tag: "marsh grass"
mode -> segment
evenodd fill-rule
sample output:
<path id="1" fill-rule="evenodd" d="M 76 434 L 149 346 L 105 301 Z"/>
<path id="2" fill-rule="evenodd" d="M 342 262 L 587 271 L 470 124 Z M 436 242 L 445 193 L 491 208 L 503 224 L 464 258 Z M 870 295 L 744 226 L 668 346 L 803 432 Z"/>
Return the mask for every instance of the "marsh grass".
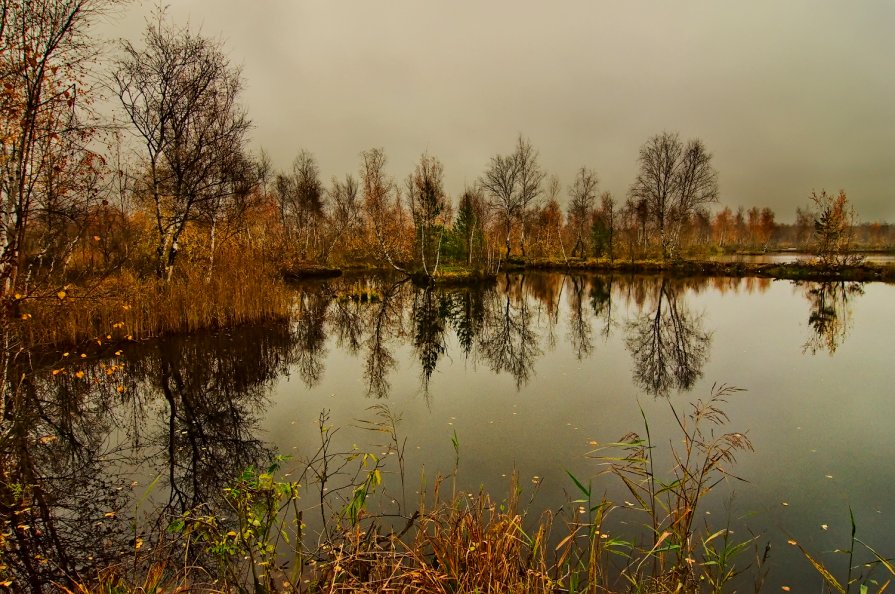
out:
<path id="1" fill-rule="evenodd" d="M 152 278 L 139 279 L 125 272 L 75 286 L 63 286 L 19 296 L 15 301 L 17 330 L 26 348 L 77 344 L 84 341 L 101 341 L 152 337 L 175 333 L 183 333 L 287 317 L 291 314 L 293 292 L 278 279 L 259 271 L 245 270 L 222 271 L 208 279 L 200 269 L 185 269 L 181 275 L 168 282 Z"/>

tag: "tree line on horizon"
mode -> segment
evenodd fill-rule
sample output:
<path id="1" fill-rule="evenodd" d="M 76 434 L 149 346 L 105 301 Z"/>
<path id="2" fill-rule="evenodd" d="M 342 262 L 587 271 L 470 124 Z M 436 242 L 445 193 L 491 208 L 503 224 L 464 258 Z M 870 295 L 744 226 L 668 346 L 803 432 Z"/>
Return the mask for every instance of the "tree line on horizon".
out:
<path id="1" fill-rule="evenodd" d="M 865 248 L 892 248 L 895 232 L 887 222 L 857 225 L 845 195 L 812 194 L 813 206 L 798 209 L 794 225 L 779 224 L 771 207 L 710 210 L 719 202 L 718 175 L 703 141 L 664 131 L 646 140 L 638 153 L 638 174 L 623 200 L 601 190 L 595 169 L 583 165 L 567 185 L 540 165 L 538 150 L 521 134 L 510 152 L 493 155 L 476 181 L 453 199 L 443 187 L 444 164 L 434 155 L 424 153 L 405 179 L 392 177 L 383 148 L 362 151 L 357 171 L 324 181 L 313 153 L 301 149 L 289 170 L 275 172 L 266 154 L 252 155 L 247 145 L 251 122 L 241 101 L 244 79 L 217 42 L 168 21 L 163 9 L 148 22 L 140 42 L 121 41 L 115 54 L 105 60 L 88 34 L 92 21 L 116 3 L 111 0 L 0 0 L 0 77 L 0 217 L 0 289 L 5 299 L 112 274 L 141 279 L 204 281 L 223 273 L 237 282 L 310 264 L 384 266 L 431 276 L 446 264 L 493 270 L 509 258 L 673 258 L 738 250 L 765 250 L 781 247 L 809 248 L 818 242 L 823 212 L 839 215 L 826 221 Z M 105 86 L 119 106 L 118 119 L 110 122 L 95 109 Z"/>

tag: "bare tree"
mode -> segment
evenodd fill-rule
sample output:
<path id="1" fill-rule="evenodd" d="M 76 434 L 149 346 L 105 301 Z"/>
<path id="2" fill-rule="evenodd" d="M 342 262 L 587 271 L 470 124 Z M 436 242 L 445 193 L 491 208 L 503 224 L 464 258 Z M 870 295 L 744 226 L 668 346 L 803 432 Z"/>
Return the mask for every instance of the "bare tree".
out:
<path id="1" fill-rule="evenodd" d="M 614 245 L 616 226 L 615 200 L 610 192 L 603 192 L 600 196 L 600 204 L 599 211 L 595 213 L 594 228 L 595 241 L 599 242 L 601 254 L 604 250 L 608 255 L 610 259 L 614 259 Z"/>
<path id="2" fill-rule="evenodd" d="M 347 174 L 342 182 L 332 176 L 330 187 L 328 191 L 328 230 L 329 236 L 324 242 L 322 252 L 324 261 L 328 259 L 331 251 L 337 243 L 341 245 L 349 242 L 361 233 L 361 207 L 358 197 L 358 182 L 354 176 Z"/>
<path id="3" fill-rule="evenodd" d="M 572 256 L 582 256 L 586 253 L 587 235 L 589 224 L 597 196 L 598 178 L 593 170 L 583 167 L 578 170 L 574 183 L 569 189 L 568 223 L 574 235 L 575 241 L 571 252 Z"/>
<path id="4" fill-rule="evenodd" d="M 538 153 L 532 146 L 529 141 L 519 135 L 514 156 L 518 173 L 518 199 L 519 207 L 517 215 L 521 223 L 520 245 L 522 256 L 525 257 L 525 219 L 531 208 L 542 194 L 542 184 L 546 174 L 540 167 L 538 163 Z"/>
<path id="5" fill-rule="evenodd" d="M 306 258 L 309 249 L 316 239 L 318 226 L 325 207 L 324 201 L 325 195 L 323 184 L 320 179 L 319 168 L 313 154 L 306 150 L 301 150 L 293 162 L 291 173 L 276 175 L 275 190 L 282 223 L 285 230 L 288 241 L 296 241 L 301 248 L 301 257 Z"/>
<path id="6" fill-rule="evenodd" d="M 492 158 L 488 168 L 478 183 L 488 195 L 491 200 L 492 207 L 498 214 L 505 228 L 505 241 L 506 257 L 509 257 L 511 250 L 511 238 L 512 226 L 521 208 L 516 190 L 519 176 L 518 164 L 512 155 L 497 155 Z"/>
<path id="7" fill-rule="evenodd" d="M 155 22 L 149 22 L 145 30 L 142 49 L 123 41 L 123 55 L 112 78 L 115 90 L 144 147 L 142 152 L 148 173 L 146 193 L 154 209 L 157 237 L 157 275 L 170 279 L 178 249 L 178 241 L 188 222 L 193 219 L 200 203 L 232 195 L 233 187 L 220 164 L 234 161 L 243 150 L 250 123 L 244 110 L 238 102 L 242 87 L 241 72 L 231 66 L 220 45 L 185 29 L 166 24 L 163 10 Z"/>
<path id="8" fill-rule="evenodd" d="M 711 157 L 700 140 L 691 140 L 685 146 L 677 133 L 664 132 L 651 138 L 641 147 L 639 155 L 639 173 L 629 192 L 632 198 L 646 201 L 651 219 L 657 233 L 663 257 L 674 256 L 682 224 L 700 206 L 717 201 L 718 195 L 717 172 L 711 167 Z"/>
<path id="9" fill-rule="evenodd" d="M 511 250 L 511 235 L 514 222 L 524 223 L 525 216 L 530 208 L 542 194 L 542 183 L 546 175 L 538 163 L 538 153 L 531 145 L 529 141 L 520 135 L 514 152 L 509 155 L 497 155 L 492 157 L 488 168 L 478 183 L 487 193 L 491 199 L 493 208 L 497 211 L 505 227 L 506 235 L 505 240 L 506 256 L 509 257 Z M 522 255 L 525 256 L 525 229 L 523 224 L 521 229 L 520 246 Z"/>

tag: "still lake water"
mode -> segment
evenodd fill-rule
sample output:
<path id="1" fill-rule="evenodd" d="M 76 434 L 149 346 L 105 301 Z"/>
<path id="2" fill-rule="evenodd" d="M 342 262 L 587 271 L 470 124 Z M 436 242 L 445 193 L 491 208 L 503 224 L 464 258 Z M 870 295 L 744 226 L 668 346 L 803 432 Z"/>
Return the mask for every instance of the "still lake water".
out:
<path id="1" fill-rule="evenodd" d="M 91 358 L 92 385 L 70 376 L 48 377 L 33 390 L 42 414 L 32 422 L 19 454 L 33 475 L 44 477 L 49 506 L 46 526 L 55 521 L 56 543 L 51 546 L 32 538 L 32 547 L 79 570 L 110 559 L 133 538 L 133 521 L 145 535 L 171 518 L 154 513 L 160 505 L 168 515 L 215 498 L 246 465 L 262 464 L 273 452 L 300 457 L 311 455 L 319 442 L 317 420 L 324 409 L 341 445 L 376 452 L 384 439 L 358 427 L 358 421 L 376 417 L 370 406 L 383 403 L 399 418 L 398 432 L 407 439 L 407 489 L 412 501 L 423 467 L 428 481 L 454 469 L 453 435 L 459 440 L 458 487 L 475 492 L 482 486 L 498 499 L 506 496 L 512 471 L 519 471 L 531 511 L 566 509 L 577 494 L 566 472 L 593 483 L 595 492 L 623 505 L 630 496 L 587 453 L 643 426 L 641 407 L 650 424 L 660 475 L 669 463 L 669 445 L 681 442 L 669 406 L 686 413 L 692 401 L 709 398 L 714 384 L 740 387 L 723 408 L 731 420 L 724 430 L 747 433 L 756 451 L 741 453 L 730 471 L 746 480 L 720 483 L 699 511 L 710 527 L 729 525 L 738 537 L 754 533 L 772 546 L 766 591 L 819 589 L 820 579 L 787 539 L 794 538 L 840 571 L 846 559 L 830 552 L 849 547 L 849 508 L 853 508 L 860 538 L 884 554 L 895 553 L 895 361 L 891 335 L 895 325 L 895 286 L 886 284 L 800 283 L 762 279 L 680 279 L 676 278 L 540 274 L 502 276 L 490 287 L 425 290 L 385 279 L 348 278 L 296 287 L 296 315 L 294 321 L 127 346 L 125 372 L 109 368 L 115 359 Z M 384 297 L 379 302 L 361 303 L 336 297 L 350 288 L 372 288 Z M 642 519 L 619 510 L 608 530 L 635 533 Z M 399 493 L 393 464 L 385 467 L 389 497 Z"/>

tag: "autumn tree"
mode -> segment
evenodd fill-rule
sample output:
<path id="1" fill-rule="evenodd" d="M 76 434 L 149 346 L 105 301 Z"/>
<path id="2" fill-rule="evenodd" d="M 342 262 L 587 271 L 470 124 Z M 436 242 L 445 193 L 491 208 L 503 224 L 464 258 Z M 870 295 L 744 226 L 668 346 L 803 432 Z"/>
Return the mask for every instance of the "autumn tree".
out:
<path id="1" fill-rule="evenodd" d="M 400 203 L 400 193 L 393 179 L 386 171 L 387 158 L 382 148 L 373 148 L 361 153 L 360 181 L 363 199 L 363 209 L 367 226 L 366 239 L 368 245 L 379 259 L 383 260 L 398 271 L 407 272 L 402 263 L 410 257 L 409 251 L 403 239 L 406 232 L 405 226 L 405 213 Z"/>
<path id="2" fill-rule="evenodd" d="M 416 249 L 424 276 L 433 276 L 439 267 L 443 236 L 449 214 L 449 203 L 443 188 L 443 166 L 437 158 L 424 153 L 415 168 L 405 181 L 407 201 L 414 225 Z"/>
<path id="3" fill-rule="evenodd" d="M 773 238 L 778 226 L 775 221 L 775 213 L 768 207 L 764 207 L 760 210 L 758 225 L 758 238 L 763 250 L 767 250 L 769 244 Z"/>
<path id="4" fill-rule="evenodd" d="M 824 190 L 819 194 L 813 191 L 810 198 L 815 208 L 814 229 L 814 246 L 815 252 L 823 265 L 832 266 L 852 265 L 859 263 L 863 258 L 859 255 L 851 253 L 854 230 L 855 211 L 849 203 L 845 191 L 841 190 L 837 196 L 829 194 Z"/>
<path id="5" fill-rule="evenodd" d="M 467 188 L 461 196 L 457 208 L 457 214 L 454 221 L 453 232 L 459 239 L 463 257 L 467 266 L 471 266 L 482 257 L 484 249 L 484 225 L 487 219 L 486 202 L 481 190 L 474 188 Z"/>
<path id="6" fill-rule="evenodd" d="M 169 25 L 162 14 L 154 21 L 148 22 L 140 48 L 125 40 L 122 45 L 123 57 L 119 60 L 113 76 L 113 87 L 144 149 L 140 151 L 147 171 L 144 191 L 154 214 L 156 233 L 156 272 L 160 278 L 170 279 L 179 247 L 179 240 L 188 223 L 194 219 L 202 204 L 232 198 L 235 187 L 229 175 L 233 172 L 224 164 L 241 161 L 250 122 L 239 102 L 243 84 L 240 71 L 231 65 L 220 45 L 184 28 Z"/>
<path id="7" fill-rule="evenodd" d="M 734 231 L 734 216 L 732 210 L 728 207 L 726 207 L 717 212 L 712 222 L 712 234 L 717 247 L 722 248 L 730 241 Z"/>
<path id="8" fill-rule="evenodd" d="M 97 200 L 95 180 L 103 167 L 102 159 L 89 148 L 97 128 L 87 109 L 94 96 L 86 67 L 96 53 L 89 35 L 89 28 L 94 18 L 114 2 L 110 0 L 1 0 L 0 5 L 0 121 L 0 294 L 9 294 L 20 285 L 20 272 L 29 259 L 29 234 L 34 236 L 37 251 L 71 250 L 79 233 L 64 232 L 70 223 L 81 224 L 90 199 Z M 44 228 L 35 236 L 31 229 L 39 210 Z"/>
<path id="9" fill-rule="evenodd" d="M 632 198 L 645 201 L 648 206 L 652 224 L 658 237 L 663 257 L 671 257 L 675 255 L 682 226 L 698 207 L 717 201 L 718 193 L 717 174 L 711 164 L 711 155 L 700 140 L 696 139 L 684 143 L 677 133 L 664 132 L 651 138 L 641 147 L 638 159 L 639 169 L 637 177 L 629 192 Z"/>

